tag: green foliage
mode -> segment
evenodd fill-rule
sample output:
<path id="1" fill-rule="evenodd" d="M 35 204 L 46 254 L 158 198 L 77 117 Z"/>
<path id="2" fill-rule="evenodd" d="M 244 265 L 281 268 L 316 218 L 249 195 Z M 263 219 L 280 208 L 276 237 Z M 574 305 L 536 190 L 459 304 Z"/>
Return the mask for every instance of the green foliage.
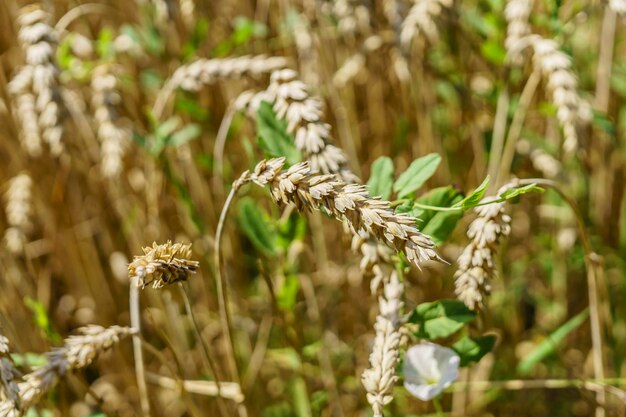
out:
<path id="1" fill-rule="evenodd" d="M 200 133 L 200 127 L 196 124 L 190 123 L 180 128 L 182 121 L 179 117 L 174 116 L 161 123 L 155 120 L 152 121 L 153 127 L 152 133 L 146 135 L 142 135 L 133 131 L 133 140 L 139 145 L 148 151 L 149 154 L 154 157 L 159 157 L 164 150 L 169 147 L 177 147 L 197 138 Z"/>
<path id="2" fill-rule="evenodd" d="M 244 198 L 239 202 L 238 209 L 238 223 L 241 229 L 248 238 L 253 244 L 257 250 L 266 255 L 271 255 L 276 253 L 277 247 L 277 241 L 276 232 L 273 226 L 268 219 L 268 214 L 250 198 Z"/>
<path id="3" fill-rule="evenodd" d="M 290 274 L 285 277 L 283 284 L 277 292 L 276 297 L 277 304 L 280 309 L 284 311 L 289 311 L 293 310 L 297 300 L 297 295 L 300 287 L 298 277 L 294 274 Z"/>
<path id="4" fill-rule="evenodd" d="M 417 190 L 433 175 L 441 161 L 441 156 L 437 154 L 434 153 L 415 159 L 405 172 L 401 174 L 394 184 L 393 187 L 393 191 L 396 192 L 399 198 L 405 197 Z"/>
<path id="5" fill-rule="evenodd" d="M 48 339 L 53 342 L 57 342 L 61 340 L 60 336 L 52 327 L 49 315 L 44 305 L 39 301 L 30 297 L 25 297 L 24 302 L 25 306 L 30 310 L 33 316 L 33 320 L 35 325 L 39 328 Z"/>
<path id="6" fill-rule="evenodd" d="M 234 29 L 230 37 L 219 43 L 212 51 L 214 56 L 221 57 L 231 54 L 234 48 L 247 44 L 253 39 L 260 39 L 266 37 L 268 30 L 267 26 L 260 22 L 255 21 L 243 16 L 239 16 L 234 19 L 233 23 Z"/>
<path id="7" fill-rule="evenodd" d="M 585 309 L 562 325 L 552 333 L 534 349 L 523 358 L 519 363 L 517 367 L 518 373 L 525 375 L 529 374 L 536 365 L 555 351 L 557 346 L 572 332 L 580 326 L 586 320 L 589 315 L 589 310 Z"/>
<path id="8" fill-rule="evenodd" d="M 455 300 L 437 300 L 439 301 L 423 303 L 417 306 L 410 316 L 409 321 L 419 325 L 419 329 L 415 336 L 431 340 L 450 336 L 458 331 L 467 323 L 473 321 L 476 317 L 476 313 L 466 307 L 461 301 Z"/>
<path id="9" fill-rule="evenodd" d="M 452 347 L 461 358 L 460 366 L 466 366 L 473 362 L 478 362 L 481 358 L 492 350 L 496 342 L 496 335 L 484 335 L 484 336 L 473 338 L 466 336 L 457 341 Z"/>
<path id="10" fill-rule="evenodd" d="M 48 361 L 46 355 L 28 352 L 23 354 L 17 353 L 11 353 L 11 358 L 17 367 L 23 367 L 32 368 L 41 366 L 45 365 Z"/>
<path id="11" fill-rule="evenodd" d="M 544 190 L 533 183 L 525 186 L 520 187 L 510 188 L 506 190 L 498 196 L 502 200 L 507 200 L 515 198 L 520 195 L 532 192 L 543 192 Z"/>
<path id="12" fill-rule="evenodd" d="M 181 53 L 182 53 L 183 60 L 187 60 L 194 56 L 199 49 L 203 42 L 207 39 L 207 35 L 209 30 L 209 21 L 205 18 L 199 18 L 196 22 L 193 30 L 189 38 L 183 45 Z"/>
<path id="13" fill-rule="evenodd" d="M 435 244 L 439 245 L 448 240 L 455 228 L 459 220 L 462 218 L 463 214 L 461 211 L 444 211 L 440 212 L 436 212 L 434 215 L 422 229 L 423 232 L 432 237 Z M 455 204 L 462 200 L 462 196 L 458 193 L 450 203 Z"/>
<path id="14" fill-rule="evenodd" d="M 301 157 L 300 153 L 295 146 L 293 138 L 287 131 L 287 123 L 283 120 L 278 120 L 272 106 L 266 102 L 262 102 L 257 112 L 256 125 L 259 143 L 267 157 L 280 157 L 284 156 L 288 165 L 292 165 L 300 161 Z"/>
<path id="15" fill-rule="evenodd" d="M 489 184 L 490 178 L 488 175 L 483 182 L 468 196 L 459 202 L 454 205 L 454 207 L 459 207 L 465 211 L 470 209 L 478 205 L 482 199 L 486 191 Z"/>
<path id="16" fill-rule="evenodd" d="M 392 159 L 384 156 L 378 158 L 372 165 L 370 177 L 367 184 L 369 194 L 373 196 L 381 196 L 383 200 L 387 200 L 391 194 L 392 190 L 394 168 Z"/>

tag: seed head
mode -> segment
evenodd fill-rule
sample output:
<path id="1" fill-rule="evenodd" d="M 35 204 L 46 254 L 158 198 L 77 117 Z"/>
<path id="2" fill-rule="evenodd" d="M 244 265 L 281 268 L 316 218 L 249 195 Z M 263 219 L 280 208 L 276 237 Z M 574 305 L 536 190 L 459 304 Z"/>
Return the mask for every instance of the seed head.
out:
<path id="1" fill-rule="evenodd" d="M 166 243 L 161 245 L 154 243 L 152 247 L 143 247 L 144 255 L 139 256 L 135 256 L 134 260 L 129 264 L 128 269 L 130 278 L 138 278 L 138 282 L 143 288 L 148 284 L 152 283 L 153 288 L 161 288 L 167 285 L 180 281 L 186 281 L 190 273 L 195 273 L 199 265 L 199 262 L 190 260 L 191 254 L 191 244 L 186 245 L 181 243 L 172 244 L 170 240 Z"/>

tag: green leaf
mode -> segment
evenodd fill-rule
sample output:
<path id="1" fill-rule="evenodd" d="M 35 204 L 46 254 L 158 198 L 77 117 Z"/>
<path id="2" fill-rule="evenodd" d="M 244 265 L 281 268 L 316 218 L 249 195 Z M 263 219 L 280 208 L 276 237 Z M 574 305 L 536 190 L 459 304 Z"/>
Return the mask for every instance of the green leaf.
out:
<path id="1" fill-rule="evenodd" d="M 516 197 L 520 195 L 532 192 L 542 192 L 545 190 L 533 183 L 522 187 L 510 188 L 506 190 L 498 196 L 500 199 L 505 200 L 511 199 Z"/>
<path id="2" fill-rule="evenodd" d="M 421 338 L 430 339 L 434 339 L 447 337 L 455 333 L 462 328 L 464 324 L 473 321 L 476 317 L 476 313 L 468 309 L 461 301 L 455 300 L 439 300 L 434 302 L 425 303 L 418 305 L 410 316 L 409 321 L 419 325 L 419 329 L 416 335 Z"/>
<path id="3" fill-rule="evenodd" d="M 239 225 L 243 232 L 253 244 L 257 250 L 267 255 L 275 254 L 276 250 L 276 233 L 271 223 L 267 220 L 267 216 L 258 205 L 251 198 L 245 198 L 240 201 L 238 208 L 238 215 Z"/>
<path id="4" fill-rule="evenodd" d="M 417 190 L 433 175 L 441 161 L 441 157 L 437 154 L 433 153 L 414 160 L 406 171 L 400 175 L 400 176 L 393 185 L 393 191 L 397 193 L 399 198 L 402 198 L 412 193 Z"/>
<path id="5" fill-rule="evenodd" d="M 454 205 L 456 207 L 461 207 L 465 211 L 474 207 L 479 204 L 483 197 L 486 191 L 489 184 L 490 178 L 491 177 L 487 176 L 480 186 L 473 191 L 469 196 Z"/>
<path id="6" fill-rule="evenodd" d="M 518 374 L 526 375 L 535 367 L 535 365 L 554 352 L 558 344 L 560 344 L 568 335 L 582 324 L 587 318 L 590 310 L 586 309 L 569 320 L 552 333 L 520 361 L 517 367 Z"/>
<path id="7" fill-rule="evenodd" d="M 378 158 L 372 165 L 370 177 L 367 184 L 368 191 L 371 196 L 381 196 L 382 200 L 387 200 L 391 194 L 392 190 L 394 169 L 393 162 L 389 157 L 384 156 Z"/>
<path id="8" fill-rule="evenodd" d="M 492 350 L 497 339 L 495 335 L 486 335 L 474 339 L 466 336 L 455 343 L 452 347 L 461 358 L 460 366 L 466 366 L 473 362 L 478 362 L 481 358 Z"/>
<path id="9" fill-rule="evenodd" d="M 433 240 L 436 245 L 440 245 L 448 239 L 454 230 L 458 222 L 463 217 L 463 212 L 459 211 L 455 211 L 449 212 L 441 211 L 435 213 L 429 220 L 427 224 L 422 228 L 422 232 L 432 237 Z M 456 203 L 462 200 L 462 195 L 458 195 L 453 199 L 452 203 Z"/>
<path id="10" fill-rule="evenodd" d="M 269 157 L 286 157 L 287 165 L 293 165 L 301 160 L 300 153 L 295 146 L 292 136 L 287 131 L 285 120 L 278 120 L 272 106 L 266 102 L 262 102 L 258 110 L 256 122 L 259 142 L 262 148 Z"/>
<path id="11" fill-rule="evenodd" d="M 54 331 L 47 311 L 45 307 L 41 302 L 28 296 L 24 298 L 24 303 L 33 315 L 33 319 L 36 326 L 52 341 L 57 341 L 61 339 L 60 335 Z"/>
<path id="12" fill-rule="evenodd" d="M 191 123 L 171 135 L 168 141 L 168 145 L 176 147 L 195 139 L 200 135 L 201 130 L 198 124 Z"/>
<path id="13" fill-rule="evenodd" d="M 18 367 L 25 367 L 30 368 L 39 367 L 45 365 L 48 361 L 47 355 L 36 353 L 28 352 L 23 354 L 19 353 L 11 353 L 10 356 L 14 363 Z"/>
<path id="14" fill-rule="evenodd" d="M 277 304 L 280 309 L 284 311 L 292 311 L 296 303 L 299 287 L 299 281 L 296 275 L 290 274 L 285 277 L 282 287 L 277 291 L 276 298 Z"/>

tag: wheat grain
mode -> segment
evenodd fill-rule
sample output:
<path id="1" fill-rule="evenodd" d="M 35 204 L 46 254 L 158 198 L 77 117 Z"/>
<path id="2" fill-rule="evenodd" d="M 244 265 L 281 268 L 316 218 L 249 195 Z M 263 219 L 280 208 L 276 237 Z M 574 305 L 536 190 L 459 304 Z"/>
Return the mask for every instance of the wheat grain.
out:
<path id="1" fill-rule="evenodd" d="M 191 253 L 191 244 L 186 245 L 181 243 L 172 244 L 169 240 L 166 244 L 158 245 L 154 242 L 152 247 L 143 247 L 144 255 L 135 256 L 133 261 L 128 265 L 129 276 L 131 280 L 137 279 L 139 284 L 142 288 L 152 283 L 153 288 L 160 288 L 181 281 L 187 280 L 189 275 L 196 272 L 200 262 L 189 260 Z"/>
<path id="2" fill-rule="evenodd" d="M 608 4 L 609 8 L 622 17 L 626 16 L 626 1 L 622 0 L 609 0 Z"/>
<path id="3" fill-rule="evenodd" d="M 482 307 L 491 289 L 490 281 L 495 274 L 495 265 L 494 258 L 500 238 L 510 233 L 510 218 L 505 212 L 505 202 L 489 203 L 498 199 L 498 197 L 492 196 L 483 199 L 480 204 L 488 204 L 479 206 L 474 209 L 478 217 L 469 225 L 467 235 L 472 241 L 466 247 L 458 259 L 458 269 L 454 275 L 457 297 L 466 304 L 467 308 L 474 309 Z M 498 196 L 512 185 L 507 184 L 498 191 Z"/>
<path id="4" fill-rule="evenodd" d="M 117 79 L 113 67 L 108 64 L 102 64 L 93 70 L 91 83 L 92 91 L 92 105 L 94 113 L 94 117 L 97 127 L 97 136 L 101 143 L 101 171 L 106 178 L 117 178 L 122 170 L 123 157 L 130 138 L 130 132 L 119 125 L 119 119 L 116 110 L 121 98 L 117 90 Z"/>
<path id="5" fill-rule="evenodd" d="M 414 0 L 413 5 L 401 25 L 400 42 L 405 50 L 409 50 L 414 40 L 422 36 L 432 43 L 436 42 L 439 36 L 439 32 L 436 21 L 438 17 L 442 13 L 444 9 L 451 8 L 453 4 L 453 0 Z"/>
<path id="6" fill-rule="evenodd" d="M 357 233 L 353 235 L 352 244 L 353 251 L 361 253 L 360 269 L 365 276 L 372 276 L 370 283 L 370 289 L 372 294 L 376 293 L 380 284 L 385 282 L 390 275 L 391 270 L 393 270 L 392 258 L 393 252 L 388 246 L 381 244 L 371 237 L 366 233 Z"/>
<path id="7" fill-rule="evenodd" d="M 38 4 L 32 4 L 21 9 L 17 22 L 19 27 L 18 38 L 25 55 L 25 66 L 20 69 L 9 84 L 9 91 L 16 101 L 16 108 L 15 115 L 22 128 L 21 137 L 23 147 L 32 156 L 38 156 L 41 152 L 41 145 L 42 139 L 48 144 L 51 153 L 56 156 L 60 155 L 64 148 L 62 141 L 63 128 L 62 123 L 62 110 L 60 89 L 58 79 L 59 71 L 55 63 L 55 56 L 58 34 L 49 22 L 50 18 L 49 14 L 42 10 Z"/>
<path id="8" fill-rule="evenodd" d="M 406 254 L 408 261 L 418 266 L 422 263 L 431 260 L 441 260 L 434 249 L 434 244 L 430 237 L 420 232 L 415 225 L 415 219 L 405 214 L 397 213 L 389 206 L 390 202 L 369 196 L 364 185 L 348 184 L 337 176 L 328 174 L 320 174 L 310 168 L 310 162 L 298 163 L 283 172 L 284 157 L 260 162 L 253 172 L 245 172 L 235 183 L 235 188 L 251 181 L 262 186 L 269 185 L 273 200 L 280 205 L 294 204 L 299 210 L 324 210 L 337 219 L 345 222 L 353 233 L 365 231 L 395 250 Z"/>
<path id="9" fill-rule="evenodd" d="M 388 282 L 384 286 L 384 296 L 379 298 L 379 311 L 374 328 L 376 333 L 371 353 L 369 359 L 370 367 L 363 372 L 361 377 L 362 383 L 367 392 L 367 400 L 371 405 L 375 417 L 383 417 L 383 407 L 393 400 L 393 387 L 398 379 L 395 369 L 399 359 L 399 350 L 402 338 L 399 329 L 402 323 L 401 315 L 403 306 L 402 297 L 404 293 L 404 287 L 398 278 L 397 273 L 393 271 Z"/>
<path id="10" fill-rule="evenodd" d="M 28 174 L 22 173 L 10 180 L 7 191 L 5 194 L 5 210 L 8 226 L 4 238 L 7 248 L 13 253 L 18 254 L 23 252 L 25 244 L 27 240 L 27 236 L 32 226 L 31 222 L 32 208 L 32 179 Z"/>
<path id="11" fill-rule="evenodd" d="M 108 328 L 95 325 L 89 325 L 78 330 L 79 335 L 71 336 L 65 340 L 65 345 L 48 353 L 48 363 L 26 375 L 23 382 L 18 384 L 20 398 L 19 407 L 11 401 L 0 401 L 0 417 L 19 417 L 27 410 L 41 400 L 46 393 L 56 384 L 59 378 L 64 376 L 68 372 L 74 371 L 90 365 L 100 353 L 110 348 L 122 338 L 135 332 L 129 327 L 112 326 Z"/>

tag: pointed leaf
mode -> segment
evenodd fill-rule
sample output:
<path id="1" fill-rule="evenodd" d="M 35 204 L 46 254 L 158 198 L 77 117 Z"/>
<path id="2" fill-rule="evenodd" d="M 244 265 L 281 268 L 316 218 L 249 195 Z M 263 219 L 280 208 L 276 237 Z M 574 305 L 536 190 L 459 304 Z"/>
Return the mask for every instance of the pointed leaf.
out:
<path id="1" fill-rule="evenodd" d="M 477 188 L 467 197 L 461 201 L 456 204 L 455 203 L 455 207 L 461 207 L 465 211 L 474 207 L 479 204 L 483 197 L 486 191 L 489 184 L 490 178 L 491 177 L 487 176 L 481 185 Z"/>
<path id="2" fill-rule="evenodd" d="M 367 184 L 368 191 L 371 196 L 381 196 L 382 200 L 387 200 L 391 194 L 392 190 L 394 169 L 393 162 L 389 157 L 384 156 L 378 158 L 372 165 L 370 177 Z"/>
<path id="3" fill-rule="evenodd" d="M 398 197 L 402 198 L 412 193 L 417 190 L 433 175 L 441 161 L 441 157 L 437 154 L 433 153 L 414 160 L 408 168 L 396 181 L 393 186 L 393 191 L 397 193 Z"/>
<path id="4" fill-rule="evenodd" d="M 267 216 L 252 199 L 244 199 L 239 203 L 238 212 L 239 226 L 248 238 L 252 242 L 256 249 L 267 255 L 270 255 L 276 252 L 276 233 L 272 226 L 267 220 Z"/>
<path id="5" fill-rule="evenodd" d="M 457 352 L 461 359 L 460 366 L 466 366 L 470 363 L 474 362 L 478 362 L 481 358 L 492 350 L 496 341 L 496 335 L 486 335 L 474 339 L 469 337 L 464 337 L 455 343 L 451 348 Z"/>
<path id="6" fill-rule="evenodd" d="M 462 328 L 464 324 L 474 320 L 476 317 L 476 313 L 470 310 L 461 302 L 457 300 L 437 300 L 439 301 L 425 303 L 418 305 L 411 315 L 409 321 L 413 323 L 419 324 L 419 329 L 416 335 L 421 338 L 430 339 L 434 339 L 447 337 L 453 334 Z"/>
<path id="7" fill-rule="evenodd" d="M 262 102 L 258 110 L 256 120 L 259 144 L 269 157 L 286 157 L 287 164 L 292 165 L 301 160 L 301 154 L 295 146 L 293 137 L 287 131 L 285 120 L 278 120 L 275 113 L 270 104 L 266 102 Z"/>

